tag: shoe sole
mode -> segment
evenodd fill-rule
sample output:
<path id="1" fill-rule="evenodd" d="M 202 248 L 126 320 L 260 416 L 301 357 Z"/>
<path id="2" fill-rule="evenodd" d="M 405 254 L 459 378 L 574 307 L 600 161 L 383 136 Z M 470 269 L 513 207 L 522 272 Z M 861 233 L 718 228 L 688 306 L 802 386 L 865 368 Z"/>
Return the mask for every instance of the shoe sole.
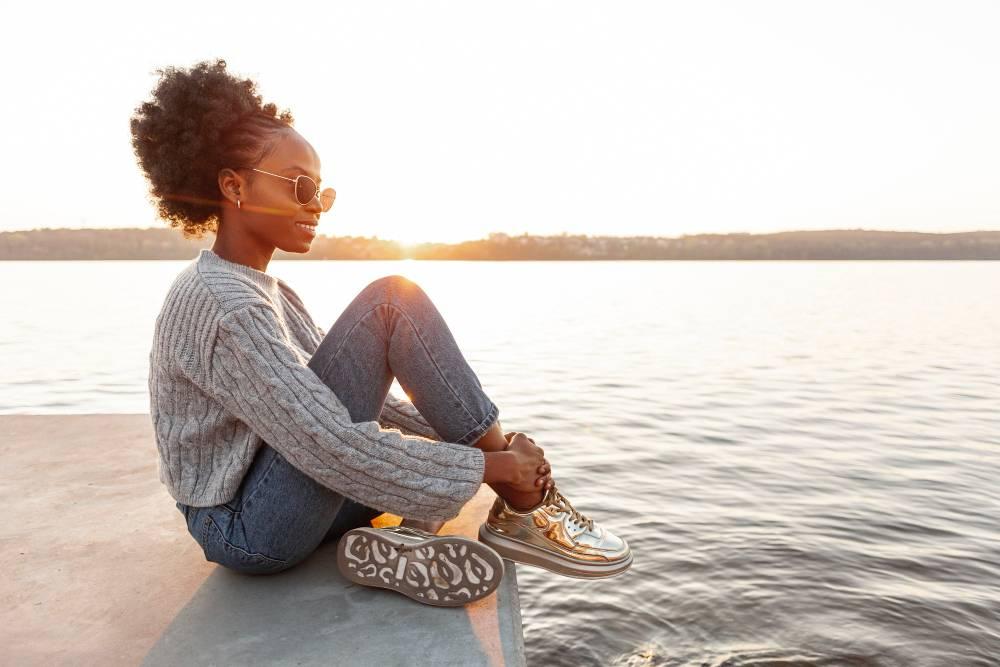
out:
<path id="1" fill-rule="evenodd" d="M 435 606 L 456 607 L 481 599 L 493 593 L 499 585 L 504 575 L 504 562 L 489 546 L 461 536 L 438 536 L 418 542 L 405 541 L 376 528 L 362 527 L 347 532 L 338 543 L 338 567 L 342 575 L 351 582 L 361 585 L 397 591 L 418 602 Z"/>
<path id="2" fill-rule="evenodd" d="M 544 552 L 533 546 L 508 538 L 493 531 L 485 522 L 479 529 L 479 541 L 485 543 L 494 550 L 503 558 L 519 563 L 539 567 L 561 575 L 582 579 L 610 578 L 622 574 L 631 567 L 633 560 L 631 551 L 625 559 L 604 564 L 596 564 L 576 561 L 551 552 Z"/>

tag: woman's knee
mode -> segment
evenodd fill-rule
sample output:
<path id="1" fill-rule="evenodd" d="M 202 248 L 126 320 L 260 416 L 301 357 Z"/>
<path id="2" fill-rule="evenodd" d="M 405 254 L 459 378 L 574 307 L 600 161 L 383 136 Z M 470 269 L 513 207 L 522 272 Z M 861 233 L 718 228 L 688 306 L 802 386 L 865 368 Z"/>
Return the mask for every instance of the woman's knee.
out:
<path id="1" fill-rule="evenodd" d="M 402 275 L 395 274 L 381 277 L 371 282 L 363 289 L 361 293 L 382 303 L 403 303 L 415 299 L 427 299 L 426 294 L 418 284 Z"/>

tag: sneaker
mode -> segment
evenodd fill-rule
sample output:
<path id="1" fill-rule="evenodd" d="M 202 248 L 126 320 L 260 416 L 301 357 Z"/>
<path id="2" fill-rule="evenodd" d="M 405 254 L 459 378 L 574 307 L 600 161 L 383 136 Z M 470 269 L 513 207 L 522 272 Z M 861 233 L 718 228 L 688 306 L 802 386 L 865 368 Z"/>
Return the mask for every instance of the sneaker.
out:
<path id="1" fill-rule="evenodd" d="M 479 540 L 493 548 L 500 556 L 515 562 L 540 567 L 562 575 L 578 578 L 603 578 L 621 574 L 631 566 L 633 559 L 631 551 L 626 541 L 577 511 L 561 493 L 553 486 L 537 507 L 521 511 L 514 509 L 498 496 L 490 510 L 486 522 L 479 528 Z"/>
<path id="2" fill-rule="evenodd" d="M 455 535 L 440 536 L 411 527 L 394 526 L 385 528 L 363 527 L 353 529 L 342 535 L 337 548 L 338 568 L 343 576 L 353 583 L 397 591 L 421 603 L 438 606 L 456 607 L 486 597 L 495 591 L 504 576 L 504 564 L 499 555 L 488 546 L 472 539 Z"/>

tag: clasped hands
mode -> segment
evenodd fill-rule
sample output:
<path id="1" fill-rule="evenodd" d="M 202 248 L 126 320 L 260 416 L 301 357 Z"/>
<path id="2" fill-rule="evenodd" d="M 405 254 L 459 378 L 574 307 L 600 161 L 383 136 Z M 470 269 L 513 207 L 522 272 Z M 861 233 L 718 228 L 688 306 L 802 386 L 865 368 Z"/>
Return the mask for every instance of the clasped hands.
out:
<path id="1" fill-rule="evenodd" d="M 521 492 L 528 492 L 532 490 L 547 490 L 553 488 L 554 484 L 549 463 L 544 457 L 544 450 L 536 445 L 534 440 L 521 432 L 508 432 L 503 435 L 509 444 L 507 450 L 515 453 L 518 459 L 517 471 L 518 479 L 511 484 Z"/>

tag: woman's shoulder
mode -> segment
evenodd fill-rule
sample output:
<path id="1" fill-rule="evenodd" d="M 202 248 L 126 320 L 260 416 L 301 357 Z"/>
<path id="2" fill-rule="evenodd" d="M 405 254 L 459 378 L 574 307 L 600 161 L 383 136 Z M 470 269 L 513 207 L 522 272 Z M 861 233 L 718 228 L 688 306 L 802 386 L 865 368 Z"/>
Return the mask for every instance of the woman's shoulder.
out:
<path id="1" fill-rule="evenodd" d="M 166 291 L 157 319 L 157 328 L 171 322 L 175 326 L 182 321 L 185 328 L 191 328 L 195 320 L 204 323 L 220 319 L 225 315 L 252 305 L 273 306 L 273 301 L 265 289 L 243 276 L 229 272 L 207 269 L 195 261 L 184 268 L 175 278 Z"/>
<path id="2" fill-rule="evenodd" d="M 293 307 L 304 315 L 308 315 L 308 311 L 303 301 L 296 291 L 287 283 L 281 279 L 277 279 L 279 287 L 279 291 L 284 297 L 286 301 L 290 303 Z"/>

